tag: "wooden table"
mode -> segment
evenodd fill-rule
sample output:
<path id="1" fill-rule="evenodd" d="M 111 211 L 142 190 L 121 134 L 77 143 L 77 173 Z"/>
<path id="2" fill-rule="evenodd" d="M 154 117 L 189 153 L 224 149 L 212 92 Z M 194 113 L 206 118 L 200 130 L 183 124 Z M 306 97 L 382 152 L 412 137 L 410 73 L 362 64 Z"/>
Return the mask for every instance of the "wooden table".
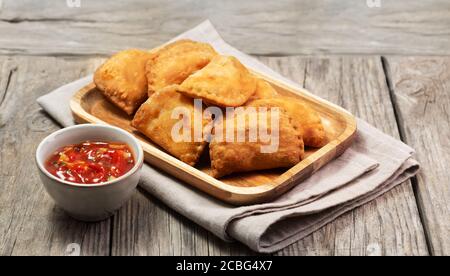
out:
<path id="1" fill-rule="evenodd" d="M 446 1 L 423 1 L 413 4 L 406 1 L 381 1 L 381 8 L 369 8 L 365 1 L 347 6 L 340 1 L 280 1 L 264 4 L 254 1 L 239 1 L 239 8 L 234 2 L 191 1 L 187 4 L 180 1 L 128 1 L 126 6 L 119 1 L 81 1 L 80 8 L 68 8 L 65 1 L 3 1 L 0 11 L 0 255 L 65 255 L 73 243 L 79 244 L 83 255 L 251 255 L 256 254 L 238 243 L 228 244 L 173 211 L 139 188 L 132 199 L 112 218 L 104 222 L 91 224 L 78 222 L 67 217 L 50 199 L 39 180 L 33 159 L 37 143 L 60 127 L 37 106 L 36 98 L 64 84 L 91 73 L 111 52 L 131 46 L 151 48 L 209 17 L 229 42 L 242 50 L 256 55 L 261 61 L 320 96 L 345 108 L 389 134 L 404 141 L 416 149 L 422 169 L 418 175 L 372 202 L 350 212 L 300 241 L 275 254 L 278 255 L 450 255 L 449 169 L 450 155 L 450 72 L 450 4 Z"/>

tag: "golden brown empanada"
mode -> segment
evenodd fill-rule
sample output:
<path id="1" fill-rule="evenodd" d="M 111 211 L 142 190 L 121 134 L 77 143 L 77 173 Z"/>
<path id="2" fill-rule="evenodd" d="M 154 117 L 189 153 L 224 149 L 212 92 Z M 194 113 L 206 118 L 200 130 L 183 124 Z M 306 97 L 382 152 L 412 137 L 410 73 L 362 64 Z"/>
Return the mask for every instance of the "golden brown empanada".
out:
<path id="1" fill-rule="evenodd" d="M 278 107 L 284 110 L 291 118 L 294 125 L 301 131 L 304 142 L 306 146 L 317 147 L 322 147 L 327 143 L 326 134 L 320 117 L 315 110 L 314 110 L 306 104 L 295 98 L 282 96 L 269 99 L 262 99 L 249 102 L 246 106 L 265 107 Z"/>
<path id="2" fill-rule="evenodd" d="M 141 50 L 133 49 L 122 51 L 113 56 L 97 69 L 94 75 L 94 82 L 96 86 L 105 96 L 110 101 L 131 116 L 148 97 L 147 90 L 147 81 L 145 71 L 146 65 L 151 56 L 150 53 Z"/>
<path id="3" fill-rule="evenodd" d="M 250 97 L 249 101 L 260 99 L 264 99 L 276 97 L 278 94 L 274 87 L 269 83 L 266 81 L 262 79 L 257 79 L 256 92 Z"/>
<path id="4" fill-rule="evenodd" d="M 179 87 L 180 92 L 192 98 L 200 98 L 210 104 L 214 104 L 223 107 L 233 107 L 242 105 L 254 94 L 256 87 L 256 78 L 252 76 L 248 70 L 234 57 L 228 56 L 216 56 L 207 66 L 187 78 Z"/>
<path id="5" fill-rule="evenodd" d="M 156 91 L 169 85 L 182 83 L 188 76 L 201 69 L 209 63 L 213 57 L 217 55 L 215 51 L 209 44 L 197 42 L 189 40 L 179 40 L 164 47 L 156 52 L 148 62 L 147 67 L 148 90 L 150 95 Z"/>
<path id="6" fill-rule="evenodd" d="M 192 166 L 197 162 L 206 145 L 206 141 L 203 139 L 199 141 L 194 140 L 194 100 L 181 94 L 176 91 L 176 85 L 172 85 L 157 91 L 140 107 L 132 122 L 132 126 L 134 127 L 164 149 L 182 161 Z M 173 113 L 175 108 L 185 109 L 188 112 L 190 112 L 190 117 L 182 117 L 187 120 L 191 131 L 189 140 L 179 141 L 174 140 L 172 133 L 175 124 L 180 123 L 180 118 L 173 119 Z M 211 121 L 206 119 L 201 120 L 202 130 Z M 198 111 L 202 114 L 201 106 Z"/>
<path id="7" fill-rule="evenodd" d="M 300 162 L 304 155 L 304 147 L 300 132 L 291 124 L 290 119 L 284 112 L 278 112 L 279 116 L 278 133 L 271 123 L 273 118 L 270 111 L 266 113 L 266 117 L 261 117 L 261 113 L 257 109 L 256 113 L 258 118 L 252 125 L 251 120 L 246 117 L 246 123 L 243 125 L 238 123 L 237 117 L 227 117 L 220 122 L 216 123 L 213 136 L 210 145 L 210 154 L 212 171 L 212 175 L 217 178 L 236 172 L 244 172 L 260 170 L 283 167 L 290 167 L 295 165 Z M 275 135 L 271 139 L 278 136 L 278 145 L 270 150 L 267 148 L 263 151 L 262 146 L 269 147 L 274 141 L 264 140 L 258 133 L 257 140 L 251 140 L 251 129 L 260 129 L 261 125 L 265 120 L 267 117 L 267 133 Z M 234 140 L 225 139 L 227 130 L 226 129 L 229 120 L 234 120 Z M 239 133 L 245 133 L 245 140 L 240 142 L 237 138 Z M 218 132 L 224 133 L 218 136 Z"/>

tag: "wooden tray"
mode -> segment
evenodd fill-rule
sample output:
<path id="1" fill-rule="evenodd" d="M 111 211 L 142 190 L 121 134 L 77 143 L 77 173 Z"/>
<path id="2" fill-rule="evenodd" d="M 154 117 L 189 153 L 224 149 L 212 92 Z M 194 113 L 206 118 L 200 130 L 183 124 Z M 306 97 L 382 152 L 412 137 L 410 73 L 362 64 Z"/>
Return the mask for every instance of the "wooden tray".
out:
<path id="1" fill-rule="evenodd" d="M 70 104 L 76 123 L 107 123 L 124 129 L 134 134 L 141 142 L 145 155 L 145 159 L 148 163 L 193 186 L 223 201 L 236 205 L 242 205 L 266 202 L 279 196 L 295 186 L 332 160 L 343 153 L 350 145 L 356 133 L 356 122 L 353 116 L 345 110 L 335 105 L 313 95 L 307 91 L 295 89 L 259 73 L 252 72 L 256 75 L 270 82 L 280 94 L 299 98 L 311 105 L 319 114 L 326 130 L 329 143 L 320 149 L 306 148 L 307 157 L 295 166 L 289 169 L 279 169 L 253 172 L 249 173 L 237 173 L 219 180 L 209 175 L 210 167 L 209 155 L 206 153 L 195 168 L 188 165 L 167 153 L 135 130 L 130 124 L 132 117 L 128 116 L 106 100 L 93 84 L 88 85 L 76 93 L 71 100 Z"/>

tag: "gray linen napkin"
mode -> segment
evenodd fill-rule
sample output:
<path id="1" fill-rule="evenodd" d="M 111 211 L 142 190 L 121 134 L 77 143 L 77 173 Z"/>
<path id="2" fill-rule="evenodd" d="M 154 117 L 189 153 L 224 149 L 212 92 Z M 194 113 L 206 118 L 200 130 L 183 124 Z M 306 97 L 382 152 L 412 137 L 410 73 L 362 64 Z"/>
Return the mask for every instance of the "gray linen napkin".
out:
<path id="1" fill-rule="evenodd" d="M 269 253 L 279 250 L 315 231 L 345 213 L 378 197 L 415 174 L 419 168 L 418 162 L 412 159 L 413 149 L 401 142 L 381 132 L 358 118 L 358 129 L 356 141 L 344 154 L 324 167 L 308 179 L 299 184 L 292 190 L 270 203 L 239 207 L 232 206 L 215 199 L 148 165 L 144 165 L 140 186 L 178 212 L 225 240 L 230 241 L 234 239 L 241 241 L 255 251 Z M 187 38 L 210 43 L 221 53 L 236 56 L 247 66 L 255 70 L 262 72 L 290 85 L 299 87 L 295 83 L 286 79 L 258 61 L 240 52 L 224 42 L 208 20 L 174 39 Z M 92 80 L 92 75 L 59 88 L 37 100 L 43 109 L 62 125 L 67 126 L 74 124 L 68 103 L 74 93 Z"/>

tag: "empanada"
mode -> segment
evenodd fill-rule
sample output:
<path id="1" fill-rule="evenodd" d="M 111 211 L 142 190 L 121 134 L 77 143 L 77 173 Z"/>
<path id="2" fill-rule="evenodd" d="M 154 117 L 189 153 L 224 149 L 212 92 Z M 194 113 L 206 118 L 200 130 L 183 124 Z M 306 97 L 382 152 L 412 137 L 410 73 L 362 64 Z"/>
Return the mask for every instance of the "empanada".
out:
<path id="1" fill-rule="evenodd" d="M 182 83 L 189 75 L 201 69 L 209 63 L 213 57 L 217 55 L 215 51 L 209 44 L 197 42 L 189 40 L 179 40 L 164 47 L 153 54 L 152 58 L 148 61 L 146 69 L 147 69 L 148 89 L 150 95 L 156 91 L 169 85 Z"/>
<path id="2" fill-rule="evenodd" d="M 133 49 L 120 52 L 113 56 L 97 69 L 94 75 L 94 82 L 97 88 L 104 94 L 106 98 L 129 115 L 132 115 L 148 97 L 147 90 L 147 80 L 145 72 L 146 65 L 151 56 L 150 53 L 141 50 Z"/>
<path id="3" fill-rule="evenodd" d="M 254 94 L 256 87 L 256 78 L 252 76 L 248 70 L 234 57 L 228 56 L 216 56 L 207 66 L 187 78 L 179 87 L 180 92 L 192 98 L 200 98 L 207 103 L 223 107 L 233 107 L 242 105 Z"/>
<path id="4" fill-rule="evenodd" d="M 265 118 L 260 111 L 256 109 L 257 120 L 251 120 L 247 118 L 245 125 L 238 123 L 237 117 L 232 117 L 228 116 L 224 119 L 216 123 L 210 146 L 210 154 L 212 171 L 212 175 L 217 178 L 236 172 L 244 172 L 276 168 L 285 167 L 291 167 L 300 162 L 304 155 L 303 141 L 300 132 L 291 124 L 290 119 L 284 112 L 279 112 L 278 129 L 273 128 L 272 121 L 274 117 L 270 111 L 266 113 Z M 267 122 L 266 126 L 267 132 L 272 137 L 269 139 L 264 139 L 258 134 L 257 139 L 252 139 L 251 129 L 260 129 L 265 121 Z M 234 120 L 233 129 L 235 136 L 231 142 L 227 135 L 227 127 L 230 120 Z M 238 133 L 245 134 L 245 140 L 238 140 Z M 278 143 L 274 143 L 273 139 L 277 139 Z M 275 148 L 270 145 L 277 145 Z M 222 136 L 217 134 L 222 132 Z M 267 148 L 264 151 L 263 146 Z"/>
<path id="5" fill-rule="evenodd" d="M 199 141 L 194 140 L 194 111 L 195 109 L 194 100 L 181 94 L 176 91 L 176 86 L 172 85 L 157 91 L 141 106 L 132 121 L 132 126 L 134 127 L 168 152 L 178 158 L 182 161 L 192 166 L 197 162 L 206 145 L 206 141 L 203 138 L 203 132 Z M 177 114 L 178 118 L 174 119 L 173 115 L 176 108 L 187 111 L 183 115 L 183 119 L 187 124 L 190 132 L 187 140 L 177 141 L 172 133 L 175 125 L 180 123 L 180 119 Z M 200 123 L 202 131 L 207 126 L 210 121 L 201 117 Z M 202 106 L 196 110 L 202 114 Z M 178 131 L 176 135 L 181 135 Z M 191 117 L 187 117 L 188 113 Z"/>
<path id="6" fill-rule="evenodd" d="M 276 97 L 278 94 L 274 87 L 266 81 L 262 79 L 257 79 L 257 83 L 255 92 L 249 99 L 249 101 L 260 99 L 264 99 Z"/>
<path id="7" fill-rule="evenodd" d="M 249 102 L 246 106 L 265 107 L 278 107 L 284 110 L 291 118 L 294 125 L 301 130 L 303 139 L 306 146 L 317 147 L 322 147 L 327 143 L 326 134 L 320 117 L 315 110 L 314 110 L 306 104 L 295 98 L 283 96 L 279 96 L 271 99 L 262 99 Z"/>

